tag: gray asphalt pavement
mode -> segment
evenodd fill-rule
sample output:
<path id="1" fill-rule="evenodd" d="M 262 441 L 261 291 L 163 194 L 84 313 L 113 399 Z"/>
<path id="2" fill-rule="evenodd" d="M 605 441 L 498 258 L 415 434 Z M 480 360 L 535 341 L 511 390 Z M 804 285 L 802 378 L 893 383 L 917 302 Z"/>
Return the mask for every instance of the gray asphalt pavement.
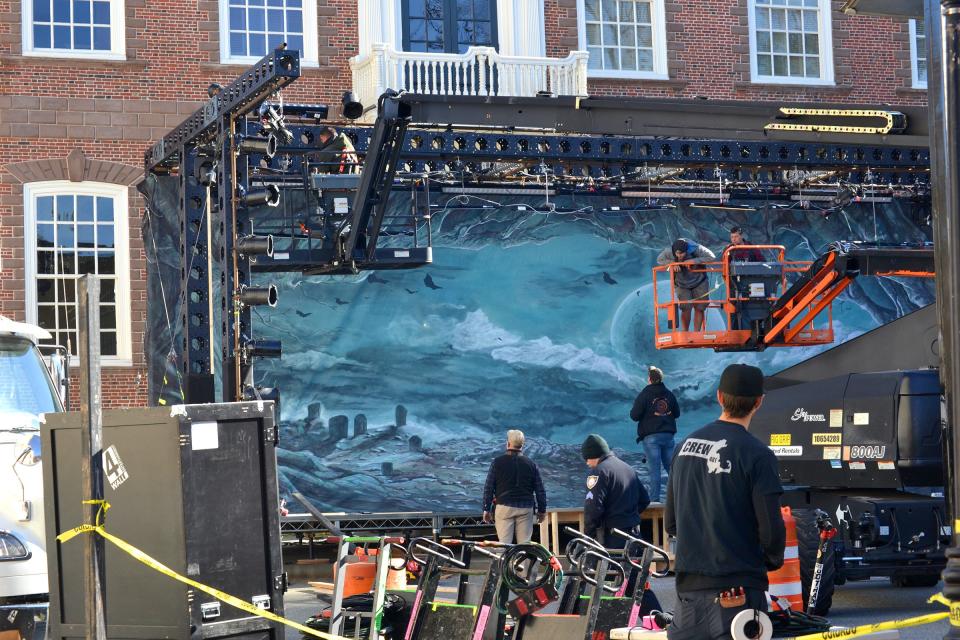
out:
<path id="1" fill-rule="evenodd" d="M 926 605 L 926 599 L 941 588 L 895 588 L 885 579 L 875 579 L 870 581 L 851 583 L 838 587 L 834 597 L 834 605 L 829 617 L 832 623 L 839 626 L 850 627 L 881 621 L 916 616 L 926 613 L 946 611 L 941 605 Z M 286 616 L 300 623 L 318 610 L 321 604 L 311 588 L 297 587 L 287 593 L 285 600 Z M 901 630 L 901 637 L 905 640 L 940 640 L 947 632 L 949 625 L 945 620 L 934 624 Z M 673 579 L 667 578 L 654 582 L 653 587 L 665 609 L 671 610 L 676 602 Z M 298 640 L 300 633 L 294 629 L 288 628 L 285 640 Z"/>

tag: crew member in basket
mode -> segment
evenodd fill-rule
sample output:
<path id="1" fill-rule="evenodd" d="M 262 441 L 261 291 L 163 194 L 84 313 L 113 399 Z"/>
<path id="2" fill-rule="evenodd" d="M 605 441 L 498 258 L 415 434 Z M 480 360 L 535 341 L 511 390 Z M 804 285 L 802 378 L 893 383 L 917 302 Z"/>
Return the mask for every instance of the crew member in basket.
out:
<path id="1" fill-rule="evenodd" d="M 786 532 L 780 508 L 781 486 L 776 458 L 770 449 L 748 431 L 751 420 L 762 402 L 764 377 L 761 369 L 743 364 L 727 366 L 721 375 L 717 398 L 722 410 L 720 417 L 687 437 L 677 448 L 668 482 L 665 515 L 665 529 L 677 539 L 675 569 L 678 600 L 672 624 L 667 628 L 669 640 L 725 640 L 731 638 L 730 625 L 736 614 L 745 609 L 766 610 L 767 572 L 783 566 Z"/>
<path id="2" fill-rule="evenodd" d="M 636 533 L 641 520 L 641 514 L 651 502 L 648 493 L 632 467 L 612 453 L 605 439 L 598 435 L 592 434 L 586 438 L 581 447 L 582 456 L 591 470 L 586 482 L 587 491 L 584 504 L 584 533 L 595 538 L 607 548 L 618 549 L 625 547 L 625 539 L 612 533 L 612 529 L 620 529 L 629 533 Z"/>
<path id="3" fill-rule="evenodd" d="M 685 238 L 677 238 L 671 246 L 666 248 L 659 254 L 656 262 L 660 265 L 668 265 L 673 277 L 673 283 L 680 309 L 682 331 L 689 331 L 691 315 L 693 315 L 693 331 L 705 331 L 706 306 L 710 293 L 708 276 L 702 265 L 716 259 L 715 254 L 708 248 Z"/>

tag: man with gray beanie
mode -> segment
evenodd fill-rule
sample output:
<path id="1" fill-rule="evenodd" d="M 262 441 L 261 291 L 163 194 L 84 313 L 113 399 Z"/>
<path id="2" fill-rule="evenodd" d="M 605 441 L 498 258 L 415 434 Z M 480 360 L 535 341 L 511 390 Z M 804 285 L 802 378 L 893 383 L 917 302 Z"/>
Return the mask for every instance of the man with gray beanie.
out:
<path id="1" fill-rule="evenodd" d="M 665 520 L 665 529 L 677 539 L 675 568 L 678 603 L 672 624 L 667 629 L 669 640 L 725 640 L 730 638 L 730 624 L 738 612 L 749 609 L 766 610 L 767 572 L 783 566 L 786 534 L 780 507 L 781 486 L 776 458 L 767 445 L 749 433 L 750 422 L 763 400 L 764 375 L 759 368 L 743 364 L 732 364 L 723 371 L 717 393 L 722 412 L 718 419 L 693 433 L 678 446 L 668 481 Z"/>
<path id="2" fill-rule="evenodd" d="M 612 535 L 611 530 L 617 528 L 630 532 L 640 524 L 640 515 L 650 502 L 649 497 L 633 468 L 613 454 L 604 438 L 596 434 L 590 434 L 581 445 L 582 456 L 594 474 L 587 477 L 587 492 L 584 504 L 585 534 L 593 536 L 607 548 L 617 549 L 625 547 L 625 540 L 619 536 Z"/>

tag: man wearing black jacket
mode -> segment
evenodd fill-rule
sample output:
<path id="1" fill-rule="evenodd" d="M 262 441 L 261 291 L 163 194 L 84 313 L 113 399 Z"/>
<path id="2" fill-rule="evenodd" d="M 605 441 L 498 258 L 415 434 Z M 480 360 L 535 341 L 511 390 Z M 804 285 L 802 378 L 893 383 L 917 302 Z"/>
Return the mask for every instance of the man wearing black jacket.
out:
<path id="1" fill-rule="evenodd" d="M 632 467 L 612 453 L 606 441 L 600 435 L 590 434 L 581 445 L 581 453 L 591 473 L 586 482 L 587 492 L 584 503 L 584 533 L 597 539 L 607 548 L 616 549 L 625 547 L 625 539 L 612 534 L 612 529 L 618 528 L 628 532 L 634 531 L 640 522 L 640 515 L 650 503 L 647 493 Z"/>
<path id="2" fill-rule="evenodd" d="M 751 420 L 763 400 L 763 375 L 759 368 L 741 364 L 727 366 L 721 377 L 717 398 L 723 410 L 719 418 L 692 434 L 678 446 L 668 483 L 665 516 L 666 531 L 677 538 L 675 568 L 678 602 L 673 621 L 667 630 L 669 640 L 726 640 L 730 639 L 730 624 L 736 614 L 745 609 L 766 610 L 767 572 L 783 566 L 786 534 L 780 507 L 781 487 L 776 459 L 770 449 L 748 431 Z M 732 590 L 744 600 L 724 596 Z"/>
<path id="3" fill-rule="evenodd" d="M 495 521 L 499 542 L 508 544 L 528 542 L 532 538 L 534 518 L 538 524 L 543 521 L 546 510 L 546 495 L 537 465 L 521 453 L 525 438 L 522 431 L 510 430 L 507 434 L 506 453 L 495 458 L 490 467 L 485 484 L 483 499 L 483 521 L 488 522 Z"/>
<path id="4" fill-rule="evenodd" d="M 636 398 L 630 413 L 631 419 L 638 423 L 637 434 L 637 443 L 642 442 L 646 454 L 649 482 L 649 496 L 652 501 L 659 502 L 661 482 L 661 465 L 668 475 L 674 451 L 674 435 L 677 430 L 676 420 L 680 415 L 680 409 L 675 396 L 663 383 L 663 373 L 659 368 L 651 366 L 648 372 L 648 384 Z"/>

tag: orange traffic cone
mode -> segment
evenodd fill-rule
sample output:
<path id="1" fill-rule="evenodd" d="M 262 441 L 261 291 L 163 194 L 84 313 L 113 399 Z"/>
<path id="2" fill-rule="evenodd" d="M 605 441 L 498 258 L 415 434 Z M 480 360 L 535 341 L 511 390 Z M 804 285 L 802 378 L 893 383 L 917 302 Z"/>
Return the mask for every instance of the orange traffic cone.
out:
<path id="1" fill-rule="evenodd" d="M 785 608 L 784 601 L 788 602 L 792 611 L 803 612 L 805 608 L 803 603 L 801 577 L 799 560 L 796 521 L 792 515 L 790 507 L 781 507 L 786 530 L 786 544 L 784 556 L 784 565 L 776 571 L 768 572 L 769 594 L 779 599 L 781 609 Z"/>

